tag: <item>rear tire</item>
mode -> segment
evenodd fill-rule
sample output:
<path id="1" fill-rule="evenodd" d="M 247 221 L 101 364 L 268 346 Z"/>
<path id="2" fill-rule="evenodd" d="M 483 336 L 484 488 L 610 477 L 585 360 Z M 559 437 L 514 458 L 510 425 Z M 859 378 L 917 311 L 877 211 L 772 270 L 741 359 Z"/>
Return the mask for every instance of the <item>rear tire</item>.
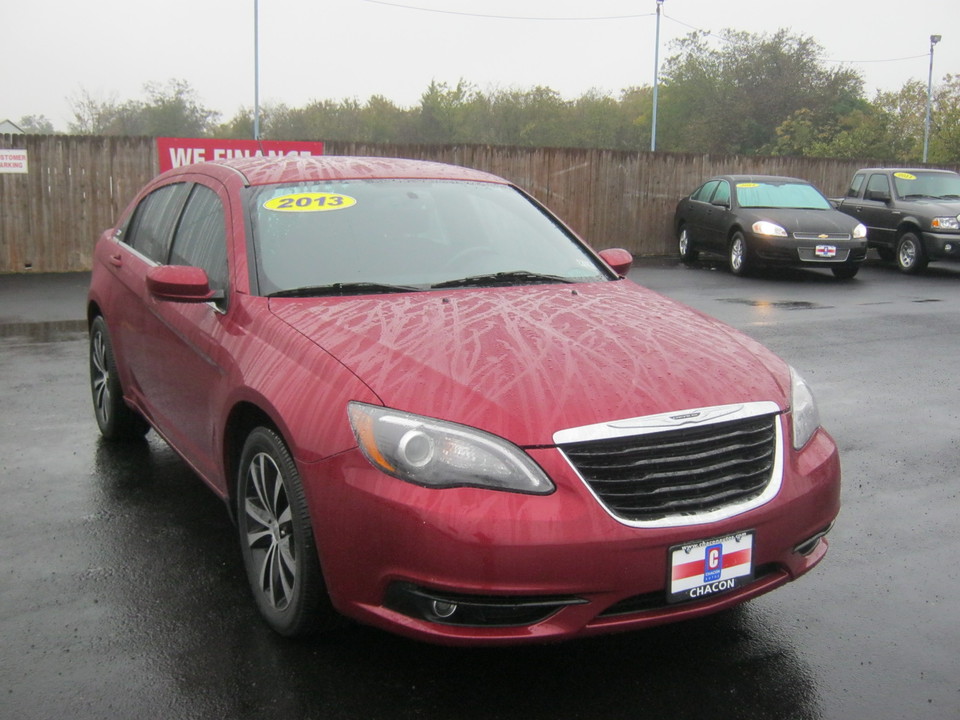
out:
<path id="1" fill-rule="evenodd" d="M 125 403 L 107 325 L 102 316 L 96 316 L 90 327 L 89 350 L 89 365 L 91 389 L 95 416 L 100 432 L 106 440 L 126 440 L 142 438 L 149 429 L 149 425 L 143 417 Z"/>
<path id="2" fill-rule="evenodd" d="M 697 260 L 699 256 L 699 251 L 693 249 L 688 231 L 685 226 L 680 228 L 678 235 L 678 248 L 681 261 L 686 264 L 691 264 Z"/>
<path id="3" fill-rule="evenodd" d="M 297 467 L 281 437 L 267 427 L 257 427 L 248 436 L 243 448 L 239 468 L 237 500 L 237 522 L 242 553 L 249 583 L 261 615 L 272 629 L 281 635 L 290 637 L 307 635 L 339 627 L 343 622 L 329 601 L 319 561 L 306 499 Z"/>
<path id="4" fill-rule="evenodd" d="M 879 247 L 875 249 L 882 262 L 892 262 L 895 260 L 896 254 L 894 250 L 890 248 L 886 247 Z"/>

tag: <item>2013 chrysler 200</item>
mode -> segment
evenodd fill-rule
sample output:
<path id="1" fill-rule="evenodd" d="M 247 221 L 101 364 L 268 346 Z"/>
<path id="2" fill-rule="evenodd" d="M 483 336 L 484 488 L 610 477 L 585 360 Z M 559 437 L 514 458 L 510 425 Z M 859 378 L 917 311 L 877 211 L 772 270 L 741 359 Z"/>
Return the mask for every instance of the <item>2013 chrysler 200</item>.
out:
<path id="1" fill-rule="evenodd" d="M 596 253 L 531 197 L 497 176 L 447 165 L 401 160 L 331 157 L 237 160 L 178 168 L 151 181 L 96 246 L 89 301 L 91 383 L 96 419 L 107 439 L 138 438 L 152 426 L 232 509 L 253 595 L 266 622 L 284 636 L 333 628 L 346 617 L 419 639 L 450 643 L 510 643 L 635 629 L 715 612 L 765 593 L 809 571 L 827 552 L 825 536 L 839 510 L 840 471 L 836 446 L 821 426 L 810 390 L 788 365 L 745 336 L 623 278 L 632 258 L 623 249 Z"/>

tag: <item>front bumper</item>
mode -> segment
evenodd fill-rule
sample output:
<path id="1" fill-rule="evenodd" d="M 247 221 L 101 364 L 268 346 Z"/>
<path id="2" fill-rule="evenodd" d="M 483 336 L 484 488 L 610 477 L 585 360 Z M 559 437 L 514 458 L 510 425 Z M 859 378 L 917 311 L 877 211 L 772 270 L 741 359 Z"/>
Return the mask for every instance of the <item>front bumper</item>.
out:
<path id="1" fill-rule="evenodd" d="M 928 259 L 960 259 L 960 233 L 944 233 L 922 232 L 922 239 L 925 252 Z"/>
<path id="2" fill-rule="evenodd" d="M 467 488 L 433 490 L 415 486 L 379 473 L 355 450 L 318 464 L 302 466 L 321 561 L 332 601 L 340 612 L 361 622 L 418 639 L 447 644 L 510 644 L 632 630 L 704 615 L 754 598 L 806 573 L 824 557 L 828 543 L 818 535 L 828 529 L 839 511 L 840 471 L 836 447 L 828 434 L 821 429 L 801 453 L 786 453 L 781 490 L 770 502 L 734 517 L 708 524 L 661 528 L 632 528 L 612 518 L 598 503 L 558 450 L 549 448 L 529 451 L 557 484 L 557 491 L 545 497 Z M 745 531 L 754 531 L 754 581 L 739 589 L 672 606 L 665 602 L 671 546 Z"/>
<path id="3" fill-rule="evenodd" d="M 794 237 L 784 238 L 748 234 L 748 245 L 750 256 L 754 261 L 767 265 L 798 266 L 820 266 L 831 267 L 847 264 L 860 264 L 865 260 L 867 249 L 867 240 L 798 239 Z M 818 255 L 817 250 L 818 246 L 830 246 L 835 248 L 835 255 L 831 256 Z"/>

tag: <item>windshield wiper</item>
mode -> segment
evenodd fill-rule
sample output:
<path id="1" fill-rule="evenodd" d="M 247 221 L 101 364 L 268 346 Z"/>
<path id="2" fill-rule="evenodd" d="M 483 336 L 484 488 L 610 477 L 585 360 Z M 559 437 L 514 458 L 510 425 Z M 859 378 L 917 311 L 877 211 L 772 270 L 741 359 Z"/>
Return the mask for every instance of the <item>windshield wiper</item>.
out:
<path id="1" fill-rule="evenodd" d="M 472 287 L 553 283 L 571 283 L 577 281 L 558 276 L 519 270 L 517 271 L 501 272 L 477 275 L 443 282 L 432 285 L 431 289 L 438 289 L 460 287 Z"/>
<path id="2" fill-rule="evenodd" d="M 372 282 L 354 282 L 350 283 L 335 283 L 327 285 L 309 286 L 278 291 L 267 295 L 272 298 L 283 297 L 308 297 L 395 293 L 408 292 L 416 292 L 423 289 L 419 287 L 396 285 Z"/>

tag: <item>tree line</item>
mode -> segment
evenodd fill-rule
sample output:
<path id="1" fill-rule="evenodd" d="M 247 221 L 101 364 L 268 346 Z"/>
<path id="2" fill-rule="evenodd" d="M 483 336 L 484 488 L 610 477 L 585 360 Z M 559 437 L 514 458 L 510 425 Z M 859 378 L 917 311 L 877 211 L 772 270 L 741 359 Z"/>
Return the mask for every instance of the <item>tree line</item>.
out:
<path id="1" fill-rule="evenodd" d="M 863 76 L 852 68 L 830 66 L 823 47 L 812 38 L 782 30 L 771 35 L 724 30 L 719 45 L 708 43 L 707 35 L 695 31 L 672 44 L 673 53 L 664 61 L 658 93 L 657 150 L 678 152 L 877 159 L 909 163 L 921 161 L 928 87 L 921 81 L 908 81 L 897 91 L 877 92 L 873 99 L 865 97 Z M 570 101 L 548 87 L 483 90 L 462 79 L 455 85 L 431 81 L 415 107 L 401 107 L 380 94 L 366 99 L 316 100 L 301 108 L 271 103 L 260 108 L 260 128 L 263 139 L 350 141 L 367 143 L 482 144 L 536 147 L 577 147 L 635 151 L 649 149 L 653 123 L 653 88 L 646 85 L 622 89 L 617 97 L 593 89 Z M 186 80 L 144 85 L 145 98 L 122 101 L 96 99 L 84 91 L 69 101 L 74 118 L 68 131 L 79 134 L 252 138 L 254 125 L 253 108 L 240 108 L 230 120 L 205 106 Z M 932 163 L 960 163 L 960 76 L 946 75 L 932 95 L 928 160 Z M 28 132 L 52 132 L 52 125 L 42 116 L 27 116 L 19 124 Z"/>

